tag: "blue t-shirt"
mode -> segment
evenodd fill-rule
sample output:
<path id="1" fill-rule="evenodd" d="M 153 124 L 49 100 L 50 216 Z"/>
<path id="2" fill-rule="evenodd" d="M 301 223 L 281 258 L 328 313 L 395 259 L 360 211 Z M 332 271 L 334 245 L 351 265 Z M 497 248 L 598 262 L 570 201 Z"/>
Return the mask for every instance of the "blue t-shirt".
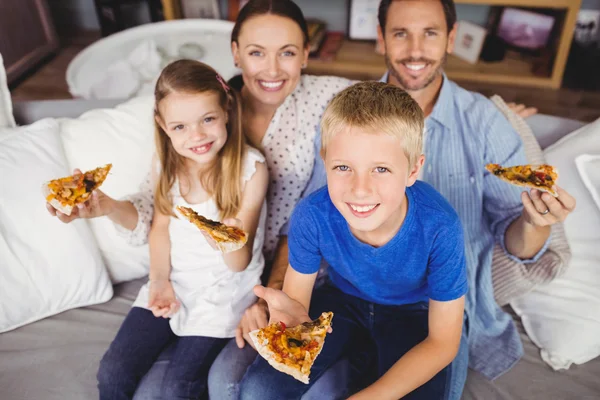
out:
<path id="1" fill-rule="evenodd" d="M 298 204 L 292 214 L 288 239 L 290 265 L 298 272 L 308 274 L 317 273 L 323 258 L 329 265 L 328 273 L 332 283 L 345 293 L 379 304 L 390 305 L 410 304 L 431 299 L 439 301 L 449 301 L 462 297 L 467 291 L 466 268 L 462 227 L 456 212 L 444 198 L 428 184 L 418 181 L 412 186 L 407 188 L 408 210 L 402 226 L 396 235 L 384 246 L 376 247 L 361 242 L 352 234 L 346 221 L 332 203 L 326 186 L 318 190 Z"/>

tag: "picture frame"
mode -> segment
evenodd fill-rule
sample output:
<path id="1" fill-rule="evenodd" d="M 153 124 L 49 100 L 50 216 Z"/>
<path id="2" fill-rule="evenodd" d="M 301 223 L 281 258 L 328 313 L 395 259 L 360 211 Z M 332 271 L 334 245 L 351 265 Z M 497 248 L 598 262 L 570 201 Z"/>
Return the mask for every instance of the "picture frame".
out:
<path id="1" fill-rule="evenodd" d="M 511 7 L 504 7 L 501 11 L 496 29 L 495 35 L 504 41 L 508 47 L 524 53 L 536 53 L 548 47 L 552 41 L 556 27 L 557 17 L 551 13 L 540 11 L 533 11 L 528 9 Z"/>
<path id="2" fill-rule="evenodd" d="M 487 29 L 468 21 L 459 21 L 457 29 L 453 53 L 457 57 L 471 64 L 476 64 L 479 60 L 479 59 L 487 33 Z"/>
<path id="3" fill-rule="evenodd" d="M 591 10 L 585 9 L 579 11 L 574 34 L 574 41 L 580 45 L 585 46 L 600 41 L 600 10 Z"/>
<path id="4" fill-rule="evenodd" d="M 378 19 L 377 17 L 380 0 L 350 0 L 350 4 L 348 14 L 348 38 L 351 40 L 364 40 L 373 41 L 377 39 L 377 33 Z"/>
<path id="5" fill-rule="evenodd" d="M 214 19 L 221 19 L 219 4 L 219 0 L 181 0 L 181 5 L 182 13 L 184 18 L 191 18 Z"/>

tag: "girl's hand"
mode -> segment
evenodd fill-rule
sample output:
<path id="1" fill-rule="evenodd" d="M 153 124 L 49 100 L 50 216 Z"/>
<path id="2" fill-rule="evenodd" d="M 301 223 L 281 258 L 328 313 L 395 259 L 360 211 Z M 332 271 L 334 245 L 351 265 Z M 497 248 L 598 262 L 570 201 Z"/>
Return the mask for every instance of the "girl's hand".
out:
<path id="1" fill-rule="evenodd" d="M 73 207 L 71 214 L 67 215 L 56 209 L 49 203 L 46 203 L 46 207 L 48 211 L 52 216 L 56 216 L 62 223 L 69 223 L 74 220 L 80 218 L 89 219 L 108 215 L 114 210 L 114 200 L 98 189 L 95 189 L 89 199 L 85 202 Z M 79 174 L 83 173 L 79 169 L 75 169 L 72 174 Z"/>
<path id="2" fill-rule="evenodd" d="M 180 304 L 175 295 L 171 282 L 168 280 L 151 280 L 149 288 L 149 297 L 148 306 L 155 317 L 159 317 L 168 318 L 175 314 L 179 310 Z"/>
<path id="3" fill-rule="evenodd" d="M 236 218 L 227 218 L 222 221 L 223 224 L 230 226 L 236 227 L 243 230 L 243 225 L 242 221 Z M 210 246 L 215 250 L 220 250 L 213 238 L 206 232 L 204 230 L 200 230 Z"/>

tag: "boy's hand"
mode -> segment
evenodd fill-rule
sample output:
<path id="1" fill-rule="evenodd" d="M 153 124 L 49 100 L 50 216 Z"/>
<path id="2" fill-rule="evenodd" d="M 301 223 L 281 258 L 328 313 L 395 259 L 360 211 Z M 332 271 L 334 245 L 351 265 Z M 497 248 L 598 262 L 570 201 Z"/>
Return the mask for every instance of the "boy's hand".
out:
<path id="1" fill-rule="evenodd" d="M 155 317 L 169 318 L 179 310 L 180 303 L 176 298 L 171 282 L 167 280 L 151 280 L 149 287 L 149 297 L 148 306 Z"/>
<path id="2" fill-rule="evenodd" d="M 269 324 L 278 322 L 282 322 L 287 326 L 295 326 L 304 322 L 310 322 L 311 320 L 306 310 L 301 303 L 291 298 L 285 293 L 283 291 L 265 287 L 260 285 L 254 286 L 254 293 L 260 298 L 265 300 L 267 304 L 270 316 Z"/>

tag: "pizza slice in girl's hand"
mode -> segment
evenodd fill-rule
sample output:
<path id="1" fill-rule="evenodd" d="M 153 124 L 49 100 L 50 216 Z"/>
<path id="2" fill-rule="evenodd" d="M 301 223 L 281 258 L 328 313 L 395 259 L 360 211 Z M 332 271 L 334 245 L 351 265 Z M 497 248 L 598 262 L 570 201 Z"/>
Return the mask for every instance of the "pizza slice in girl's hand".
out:
<path id="1" fill-rule="evenodd" d="M 486 169 L 500 179 L 514 185 L 536 189 L 549 193 L 555 197 L 559 197 L 554 187 L 558 178 L 558 170 L 552 166 L 544 164 L 540 165 L 524 165 L 508 167 L 502 167 L 498 164 L 487 164 Z"/>
<path id="2" fill-rule="evenodd" d="M 259 354 L 273 367 L 279 371 L 290 375 L 305 384 L 309 383 L 310 370 L 316 358 L 322 350 L 327 332 L 331 324 L 333 312 L 324 312 L 318 319 L 292 327 L 287 327 L 282 322 L 271 324 L 264 328 L 250 332 L 249 334 Z"/>
<path id="3" fill-rule="evenodd" d="M 70 215 L 73 208 L 78 204 L 83 203 L 89 199 L 93 191 L 102 185 L 112 167 L 112 163 L 83 173 L 74 174 L 70 176 L 52 180 L 46 183 L 42 186 L 42 190 L 47 202 L 55 208 L 65 214 Z"/>
<path id="4" fill-rule="evenodd" d="M 208 219 L 200 215 L 190 208 L 181 206 L 177 206 L 177 210 L 200 229 L 208 234 L 215 242 L 222 253 L 226 253 L 238 250 L 246 244 L 248 238 L 247 234 L 243 230 L 236 227 L 226 225 L 219 222 Z"/>

